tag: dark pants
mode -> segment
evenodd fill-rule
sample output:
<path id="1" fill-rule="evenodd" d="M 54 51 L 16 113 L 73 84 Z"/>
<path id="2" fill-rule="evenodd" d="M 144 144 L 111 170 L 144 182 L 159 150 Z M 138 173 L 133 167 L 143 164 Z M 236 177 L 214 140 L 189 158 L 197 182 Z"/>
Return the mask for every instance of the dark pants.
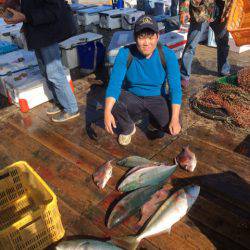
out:
<path id="1" fill-rule="evenodd" d="M 198 22 L 191 21 L 186 45 L 182 56 L 181 73 L 181 79 L 189 80 L 191 73 L 191 67 L 196 48 L 200 40 L 201 35 L 207 29 L 208 25 L 212 28 L 215 34 L 215 38 L 217 46 L 217 63 L 218 73 L 223 75 L 223 74 L 227 75 L 230 71 L 230 66 L 227 59 L 229 52 L 229 47 L 228 43 L 229 39 L 229 34 L 226 28 L 226 23 L 221 23 L 219 19 L 209 24 L 206 22 L 196 23 Z"/>
<path id="2" fill-rule="evenodd" d="M 146 112 L 148 112 L 150 116 L 150 120 L 153 126 L 165 131 L 169 122 L 170 114 L 170 110 L 166 99 L 162 96 L 140 97 L 133 94 L 123 89 L 119 99 L 115 104 L 112 110 L 112 114 L 113 114 L 121 129 L 121 133 L 126 135 L 131 133 L 133 131 L 135 119 L 140 115 Z"/>
<path id="3" fill-rule="evenodd" d="M 171 12 L 171 16 L 177 16 L 178 12 L 177 14 L 177 7 L 179 3 L 179 0 L 172 0 L 171 2 L 171 6 L 170 10 Z"/>

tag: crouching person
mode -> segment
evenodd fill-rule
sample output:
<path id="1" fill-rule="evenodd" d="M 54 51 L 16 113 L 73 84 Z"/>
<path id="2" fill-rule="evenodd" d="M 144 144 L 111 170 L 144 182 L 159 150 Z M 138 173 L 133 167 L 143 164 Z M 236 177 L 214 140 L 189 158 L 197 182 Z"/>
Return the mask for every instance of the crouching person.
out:
<path id="1" fill-rule="evenodd" d="M 136 131 L 136 129 L 133 118 L 146 111 L 148 112 L 154 125 L 158 128 L 164 131 L 169 131 L 171 135 L 176 135 L 181 131 L 181 127 L 179 119 L 180 115 L 180 108 L 182 95 L 180 79 L 180 72 L 178 62 L 174 52 L 166 47 L 162 46 L 158 43 L 159 37 L 158 27 L 156 22 L 151 16 L 145 15 L 139 18 L 135 24 L 134 33 L 136 44 L 125 47 L 120 49 L 114 64 L 106 94 L 104 121 L 107 132 L 113 134 L 113 128 L 116 128 L 116 124 L 118 123 L 122 131 L 118 139 L 119 144 L 124 145 L 128 145 L 131 141 L 131 137 Z M 169 85 L 169 96 L 170 106 L 166 97 L 166 80 Z"/>

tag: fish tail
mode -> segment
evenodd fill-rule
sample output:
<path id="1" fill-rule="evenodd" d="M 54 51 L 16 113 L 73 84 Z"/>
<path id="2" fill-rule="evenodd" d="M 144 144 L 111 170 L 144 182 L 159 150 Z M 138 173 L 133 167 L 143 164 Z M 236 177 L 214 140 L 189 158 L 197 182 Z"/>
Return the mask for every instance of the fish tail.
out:
<path id="1" fill-rule="evenodd" d="M 141 239 L 135 236 L 126 236 L 124 237 L 114 238 L 113 237 L 111 241 L 117 246 L 121 247 L 122 249 L 129 250 L 133 250 L 137 249 L 138 246 L 141 240 Z"/>

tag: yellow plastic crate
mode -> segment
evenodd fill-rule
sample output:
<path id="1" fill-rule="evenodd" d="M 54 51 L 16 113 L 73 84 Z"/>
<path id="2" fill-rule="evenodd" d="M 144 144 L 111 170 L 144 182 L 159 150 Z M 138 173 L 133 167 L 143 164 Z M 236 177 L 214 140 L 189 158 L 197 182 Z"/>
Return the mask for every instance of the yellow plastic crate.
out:
<path id="1" fill-rule="evenodd" d="M 5 250 L 14 249 L 22 250 L 27 249 L 43 249 L 63 237 L 65 232 L 61 221 L 61 217 L 58 209 L 56 196 L 48 186 L 34 170 L 25 162 L 20 161 L 9 166 L 0 171 L 0 248 Z"/>
<path id="2" fill-rule="evenodd" d="M 250 44 L 250 0 L 234 0 L 231 7 L 228 20 L 227 27 L 228 30 L 232 35 L 237 46 L 247 45 Z"/>

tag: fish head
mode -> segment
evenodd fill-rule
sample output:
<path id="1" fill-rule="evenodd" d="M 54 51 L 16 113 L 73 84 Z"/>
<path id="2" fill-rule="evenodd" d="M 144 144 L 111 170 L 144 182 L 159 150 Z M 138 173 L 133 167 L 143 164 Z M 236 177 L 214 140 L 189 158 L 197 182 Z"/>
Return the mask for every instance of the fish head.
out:
<path id="1" fill-rule="evenodd" d="M 190 172 L 193 172 L 196 167 L 197 163 L 197 159 L 196 159 L 195 155 L 194 155 L 189 162 L 185 167 L 186 170 Z"/>
<path id="2" fill-rule="evenodd" d="M 179 164 L 179 166 L 190 172 L 193 172 L 196 166 L 197 162 L 195 154 L 189 149 L 189 146 L 184 146 L 182 150 L 179 155 L 175 158 L 175 162 Z"/>
<path id="3" fill-rule="evenodd" d="M 94 181 L 99 188 L 103 189 L 106 185 L 108 181 L 112 175 L 112 166 L 111 161 L 109 161 L 106 163 L 98 169 L 98 171 L 93 174 L 93 177 Z"/>
<path id="4" fill-rule="evenodd" d="M 113 168 L 110 162 L 107 162 L 109 163 L 105 165 L 105 169 L 106 175 L 110 178 L 112 175 L 112 168 Z"/>
<path id="5" fill-rule="evenodd" d="M 103 189 L 104 188 L 111 177 L 112 175 L 112 168 L 110 169 L 111 168 L 107 169 L 107 173 L 106 171 L 102 181 L 100 183 L 100 187 Z"/>
<path id="6" fill-rule="evenodd" d="M 193 205 L 197 198 L 199 194 L 200 190 L 200 186 L 196 185 L 191 185 L 184 187 L 184 188 L 186 195 L 188 205 L 188 209 L 189 208 Z"/>

